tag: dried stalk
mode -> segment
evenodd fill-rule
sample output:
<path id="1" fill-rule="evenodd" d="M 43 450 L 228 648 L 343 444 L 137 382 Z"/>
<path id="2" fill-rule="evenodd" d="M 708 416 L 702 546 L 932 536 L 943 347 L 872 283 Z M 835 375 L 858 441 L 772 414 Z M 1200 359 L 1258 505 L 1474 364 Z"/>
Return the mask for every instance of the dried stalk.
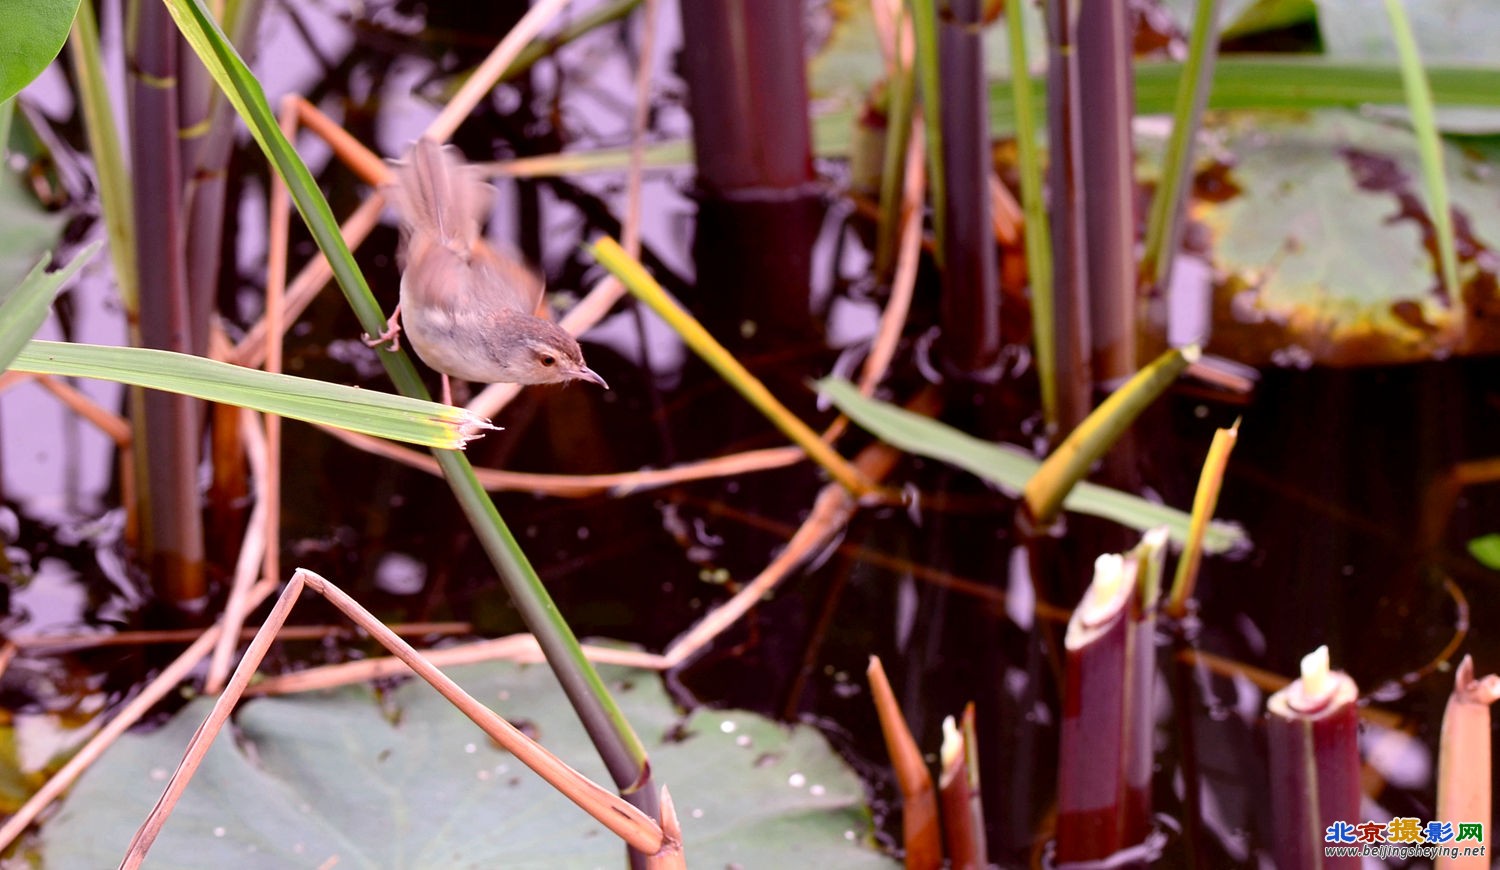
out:
<path id="1" fill-rule="evenodd" d="M 182 759 L 165 788 L 162 795 L 132 839 L 120 866 L 124 870 L 136 870 L 145 859 L 148 852 L 238 701 L 295 604 L 305 582 L 300 573 L 293 576 L 237 666 L 231 679 L 220 695 L 210 712 L 191 738 Z"/>
<path id="2" fill-rule="evenodd" d="M 645 864 L 646 870 L 685 870 L 686 864 L 682 840 L 682 833 L 678 817 L 667 787 L 663 786 L 660 793 L 661 819 L 663 838 L 662 846 L 655 854 L 647 857 Z"/>
<path id="3" fill-rule="evenodd" d="M 408 669 L 400 659 L 384 657 L 316 667 L 263 679 L 249 690 L 249 695 L 279 695 L 327 689 L 405 674 Z M 529 634 L 516 634 L 500 638 L 457 646 L 421 651 L 421 655 L 435 666 L 445 667 L 499 660 L 539 664 L 545 659 L 534 637 Z M 622 649 L 584 645 L 584 652 L 591 661 L 602 664 L 612 664 L 651 670 L 666 670 L 668 664 L 662 656 Z"/>
<path id="4" fill-rule="evenodd" d="M 503 748 L 625 841 L 630 847 L 647 855 L 655 854 L 663 845 L 663 834 L 656 822 L 620 797 L 587 779 L 470 695 L 344 592 L 317 574 L 299 568 L 297 575 L 400 659 L 482 729 Z"/>
<path id="5" fill-rule="evenodd" d="M 606 493 L 625 495 L 675 484 L 787 467 L 805 461 L 807 456 L 799 447 L 789 446 L 749 451 L 677 465 L 670 468 L 586 475 L 528 473 L 476 467 L 475 472 L 482 486 L 490 492 L 513 491 L 531 492 L 560 497 L 583 497 Z M 385 440 L 337 429 L 324 429 L 332 436 L 359 449 L 393 460 L 437 476 L 442 473 L 431 456 Z"/>
<path id="6" fill-rule="evenodd" d="M 268 507 L 265 484 L 267 476 L 265 439 L 256 419 L 258 415 L 248 409 L 241 409 L 241 431 L 259 495 L 250 516 L 238 556 L 230 589 L 221 617 L 226 629 L 220 633 L 204 683 L 204 691 L 212 695 L 223 690 L 239 635 L 249 611 L 246 606 L 249 589 L 262 575 L 261 571 L 266 551 L 276 545 L 274 537 L 269 537 L 265 520 Z"/>

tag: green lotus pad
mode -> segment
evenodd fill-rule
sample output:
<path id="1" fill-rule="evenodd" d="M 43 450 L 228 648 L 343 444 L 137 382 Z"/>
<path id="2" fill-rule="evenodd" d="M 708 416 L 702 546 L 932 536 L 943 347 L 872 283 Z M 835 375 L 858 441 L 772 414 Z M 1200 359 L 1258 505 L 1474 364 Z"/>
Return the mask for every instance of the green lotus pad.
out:
<path id="1" fill-rule="evenodd" d="M 1194 204 L 1193 217 L 1208 228 L 1213 267 L 1223 278 L 1215 304 L 1214 333 L 1207 350 L 1251 363 L 1385 364 L 1500 350 L 1500 335 L 1488 314 L 1498 304 L 1493 250 L 1500 244 L 1500 178 L 1461 148 L 1446 143 L 1444 157 L 1453 208 L 1460 231 L 1458 272 L 1464 304 L 1453 305 L 1441 295 L 1437 266 L 1428 246 L 1431 232 L 1414 135 L 1406 127 L 1341 111 L 1312 113 L 1236 113 L 1216 119 L 1214 153 L 1222 156 L 1211 183 L 1217 193 Z"/>
<path id="2" fill-rule="evenodd" d="M 147 868 L 321 867 L 358 868 L 496 868 L 621 867 L 625 850 L 616 838 L 516 761 L 426 684 L 414 678 L 379 699 L 368 687 L 248 701 L 236 712 L 234 737 L 221 733 L 149 855 Z M 600 673 L 648 748 L 656 783 L 668 785 L 681 818 L 687 857 L 694 867 L 891 867 L 893 862 L 870 846 L 871 820 L 864 806 L 864 786 L 813 727 L 787 728 L 749 712 L 700 710 L 683 717 L 669 700 L 656 673 L 604 666 Z M 82 777 L 59 811 L 40 831 L 39 851 L 45 868 L 98 868 L 118 863 L 131 836 L 156 801 L 189 738 L 211 705 L 199 698 L 154 732 L 128 734 Z M 597 782 L 608 783 L 602 765 L 548 668 L 492 663 L 448 670 L 463 687 Z"/>

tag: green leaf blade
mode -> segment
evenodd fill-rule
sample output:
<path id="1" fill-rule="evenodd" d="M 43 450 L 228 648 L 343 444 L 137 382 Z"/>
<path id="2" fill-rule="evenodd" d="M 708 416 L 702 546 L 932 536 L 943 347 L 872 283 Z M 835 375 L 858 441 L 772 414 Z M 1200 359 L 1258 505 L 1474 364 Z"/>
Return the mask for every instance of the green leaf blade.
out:
<path id="1" fill-rule="evenodd" d="M 1398 50 L 1407 104 L 1418 141 L 1421 167 L 1429 201 L 1429 211 L 1435 232 L 1442 278 L 1455 312 L 1464 310 L 1457 274 L 1456 243 L 1448 190 L 1431 86 L 1425 73 L 1415 38 L 1401 0 L 1386 0 L 1387 12 Z"/>
<path id="2" fill-rule="evenodd" d="M 1042 464 L 1017 446 L 988 443 L 934 420 L 879 401 L 861 396 L 853 385 L 839 378 L 824 378 L 815 387 L 853 421 L 890 444 L 908 452 L 952 464 L 981 477 L 1012 498 L 1017 496 Z M 1063 501 L 1063 509 L 1107 519 L 1143 532 L 1161 524 L 1167 526 L 1174 542 L 1185 542 L 1191 519 L 1186 512 L 1083 480 L 1075 485 Z M 1243 549 L 1250 541 L 1240 525 L 1223 521 L 1211 522 L 1204 538 L 1204 551 L 1217 554 Z"/>
<path id="3" fill-rule="evenodd" d="M 92 5 L 80 5 L 69 40 L 70 55 L 77 79 L 76 88 L 83 116 L 86 135 L 100 185 L 99 196 L 117 282 L 127 311 L 136 312 L 138 304 L 138 285 L 133 208 L 133 187 L 109 96 L 97 25 Z"/>
<path id="4" fill-rule="evenodd" d="M 0 87 L 0 101 L 11 99 L 37 77 L 60 52 L 79 6 L 79 0 L 26 0 L 4 4 L 5 26 L 0 30 Z"/>
<path id="5" fill-rule="evenodd" d="M 1467 544 L 1467 551 L 1481 564 L 1490 569 L 1500 571 L 1500 533 L 1490 533 L 1471 540 Z"/>
<path id="6" fill-rule="evenodd" d="M 14 369 L 38 373 L 95 378 L 188 395 L 209 401 L 240 406 L 295 419 L 429 447 L 457 449 L 484 428 L 489 428 L 487 422 L 464 409 L 402 396 L 236 366 L 189 355 L 149 349 L 34 341 L 16 356 Z"/>

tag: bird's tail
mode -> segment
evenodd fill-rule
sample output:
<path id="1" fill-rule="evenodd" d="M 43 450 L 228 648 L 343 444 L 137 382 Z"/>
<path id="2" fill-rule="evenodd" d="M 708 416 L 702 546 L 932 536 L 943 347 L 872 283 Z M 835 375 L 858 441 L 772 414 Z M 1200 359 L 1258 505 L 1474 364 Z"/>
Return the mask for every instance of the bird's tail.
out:
<path id="1" fill-rule="evenodd" d="M 409 235 L 429 235 L 440 244 L 466 257 L 479 239 L 482 223 L 489 213 L 495 192 L 474 167 L 464 162 L 457 149 L 424 137 L 414 144 L 406 160 L 392 164 L 395 181 L 385 192 L 399 212 Z"/>

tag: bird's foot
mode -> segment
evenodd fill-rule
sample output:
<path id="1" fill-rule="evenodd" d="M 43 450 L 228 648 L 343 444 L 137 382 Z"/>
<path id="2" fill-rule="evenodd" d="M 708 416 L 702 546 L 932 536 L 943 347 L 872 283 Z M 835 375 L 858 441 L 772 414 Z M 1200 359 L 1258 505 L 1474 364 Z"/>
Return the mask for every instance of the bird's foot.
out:
<path id="1" fill-rule="evenodd" d="M 373 337 L 366 333 L 362 333 L 362 339 L 366 345 L 372 348 L 379 348 L 383 346 L 387 350 L 393 352 L 400 350 L 400 339 L 401 327 L 398 321 L 400 314 L 400 305 L 398 305 L 387 321 L 387 329 L 378 335 Z"/>

